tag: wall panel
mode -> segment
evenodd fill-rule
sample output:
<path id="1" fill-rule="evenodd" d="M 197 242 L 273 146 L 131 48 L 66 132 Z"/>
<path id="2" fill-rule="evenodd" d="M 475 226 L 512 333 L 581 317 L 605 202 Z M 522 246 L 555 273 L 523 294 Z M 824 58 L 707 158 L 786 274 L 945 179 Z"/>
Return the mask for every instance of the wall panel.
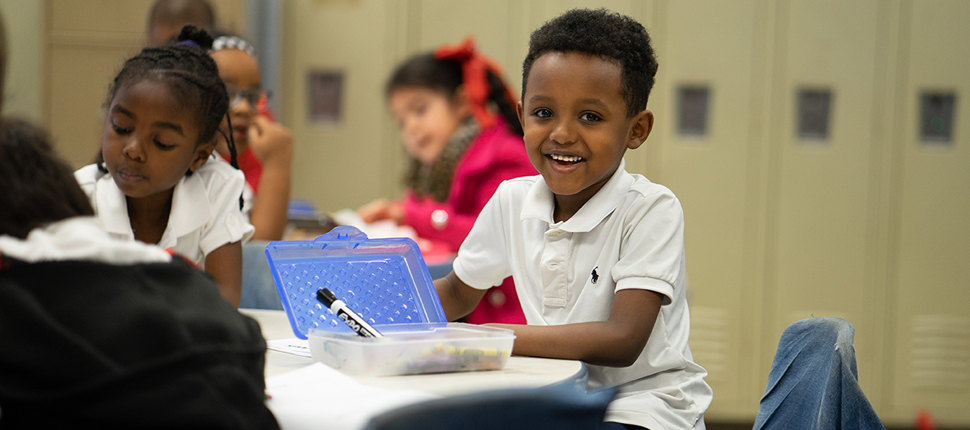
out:
<path id="1" fill-rule="evenodd" d="M 876 294 L 868 283 L 866 265 L 869 253 L 867 227 L 874 214 L 869 213 L 870 185 L 870 155 L 873 144 L 872 131 L 877 35 L 877 1 L 789 1 L 778 13 L 779 40 L 774 99 L 777 103 L 770 121 L 775 128 L 771 143 L 772 175 L 769 180 L 769 253 L 767 286 L 770 296 L 766 304 L 766 329 L 770 339 L 777 339 L 785 327 L 794 321 L 812 316 L 835 316 L 849 320 L 856 328 L 856 351 L 860 368 L 871 369 L 879 356 L 875 350 L 877 308 L 873 305 Z M 798 92 L 804 89 L 829 92 L 831 96 L 828 130 L 826 138 L 804 138 L 798 134 Z M 863 389 L 869 389 L 868 380 L 863 379 Z M 768 344 L 766 353 L 774 350 L 775 345 Z"/>
<path id="2" fill-rule="evenodd" d="M 895 269 L 895 313 L 892 323 L 895 361 L 891 405 L 895 416 L 912 416 L 918 409 L 927 408 L 935 413 L 939 422 L 967 422 L 966 406 L 970 403 L 970 310 L 970 267 L 965 263 L 970 251 L 970 140 L 970 80 L 966 77 L 970 66 L 970 52 L 957 46 L 970 38 L 970 29 L 965 24 L 970 12 L 970 3 L 959 1 L 903 2 L 903 35 L 909 42 L 906 51 L 901 53 L 901 84 L 896 102 L 901 133 L 897 136 L 901 157 L 898 173 Z M 949 143 L 925 142 L 919 138 L 919 95 L 927 90 L 956 94 L 956 103 L 952 139 Z"/>

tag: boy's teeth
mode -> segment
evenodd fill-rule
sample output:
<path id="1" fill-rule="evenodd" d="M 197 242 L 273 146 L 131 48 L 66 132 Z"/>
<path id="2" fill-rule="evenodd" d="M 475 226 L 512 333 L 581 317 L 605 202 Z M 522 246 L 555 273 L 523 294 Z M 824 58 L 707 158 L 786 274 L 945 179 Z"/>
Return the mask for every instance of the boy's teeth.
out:
<path id="1" fill-rule="evenodd" d="M 550 157 L 556 161 L 572 163 L 582 161 L 583 159 L 582 157 L 574 156 L 568 156 L 555 154 L 551 154 Z"/>

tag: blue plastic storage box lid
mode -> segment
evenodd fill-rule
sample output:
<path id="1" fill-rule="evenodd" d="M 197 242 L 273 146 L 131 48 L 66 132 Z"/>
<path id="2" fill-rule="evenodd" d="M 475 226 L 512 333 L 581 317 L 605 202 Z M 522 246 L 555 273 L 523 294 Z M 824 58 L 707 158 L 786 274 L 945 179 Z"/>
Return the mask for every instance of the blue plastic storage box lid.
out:
<path id="1" fill-rule="evenodd" d="M 370 239 L 358 229 L 350 226 L 338 226 L 330 232 L 311 241 L 273 241 L 267 245 L 266 254 L 282 304 L 297 337 L 305 340 L 310 329 L 342 333 L 354 333 L 315 297 L 320 288 L 327 288 L 376 328 L 393 324 L 395 331 L 401 331 L 401 324 L 414 324 L 415 328 L 432 323 L 448 323 L 428 270 L 417 244 L 409 238 Z"/>

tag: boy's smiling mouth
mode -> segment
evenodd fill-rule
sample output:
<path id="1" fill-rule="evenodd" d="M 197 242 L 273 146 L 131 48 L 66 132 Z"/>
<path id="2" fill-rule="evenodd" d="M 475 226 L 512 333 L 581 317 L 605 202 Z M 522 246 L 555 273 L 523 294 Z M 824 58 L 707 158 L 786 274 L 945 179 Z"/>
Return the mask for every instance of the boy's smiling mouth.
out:
<path id="1" fill-rule="evenodd" d="M 584 158 L 577 156 L 566 155 L 558 154 L 547 154 L 547 157 L 555 161 L 560 163 L 571 164 L 577 163 L 585 160 Z"/>
<path id="2" fill-rule="evenodd" d="M 580 164 L 587 160 L 581 156 L 556 152 L 545 154 L 545 157 L 551 161 L 550 165 L 553 170 L 561 174 L 567 174 L 576 170 Z"/>

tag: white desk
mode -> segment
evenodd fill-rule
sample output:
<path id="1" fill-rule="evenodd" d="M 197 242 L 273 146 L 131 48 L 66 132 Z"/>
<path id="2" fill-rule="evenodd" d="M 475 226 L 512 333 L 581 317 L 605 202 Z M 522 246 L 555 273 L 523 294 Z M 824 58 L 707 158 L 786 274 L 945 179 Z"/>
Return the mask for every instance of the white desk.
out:
<path id="1" fill-rule="evenodd" d="M 587 372 L 584 365 L 578 361 L 512 356 L 503 369 L 494 371 L 464 372 L 436 374 L 375 377 L 353 377 L 356 381 L 362 384 L 382 388 L 405 389 L 422 391 L 445 396 L 495 389 L 540 387 L 560 383 L 585 385 Z M 293 338 L 293 333 L 284 311 L 245 309 L 239 311 L 255 319 L 260 323 L 263 335 L 267 340 Z M 271 350 L 267 351 L 265 375 L 271 377 L 305 367 L 313 363 L 312 359 Z"/>

